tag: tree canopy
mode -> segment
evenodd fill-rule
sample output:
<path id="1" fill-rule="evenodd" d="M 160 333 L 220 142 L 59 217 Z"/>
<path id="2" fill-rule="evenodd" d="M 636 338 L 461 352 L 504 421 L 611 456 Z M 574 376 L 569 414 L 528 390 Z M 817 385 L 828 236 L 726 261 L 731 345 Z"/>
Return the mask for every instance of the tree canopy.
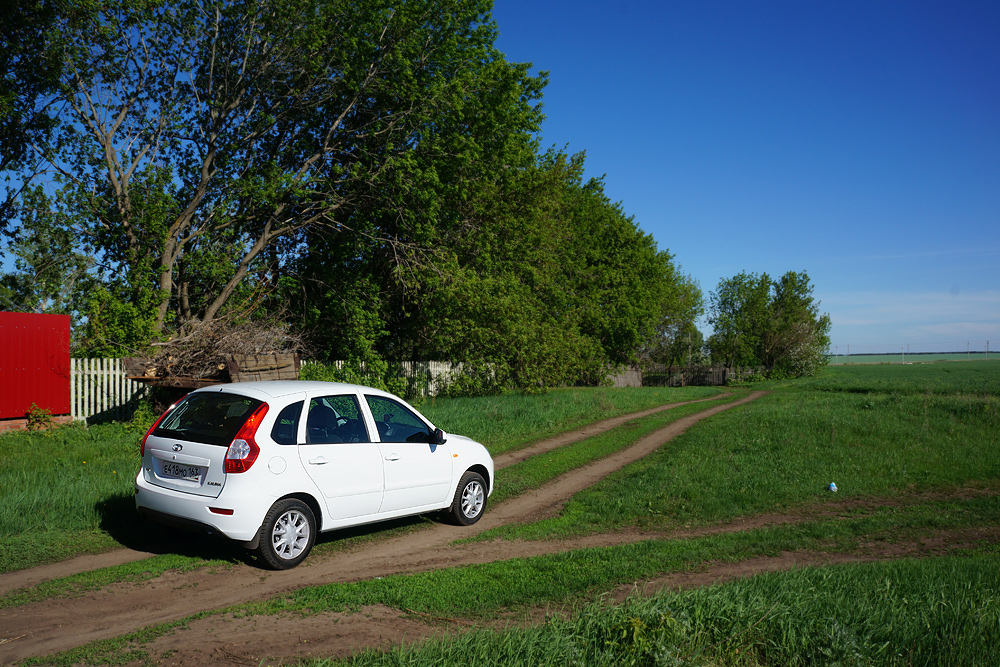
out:
<path id="1" fill-rule="evenodd" d="M 491 0 L 362 0 L 347 3 L 313 0 L 33 0 L 23 9 L 46 19 L 34 26 L 45 65 L 36 84 L 19 69 L 4 83 L 7 93 L 24 80 L 23 100 L 52 96 L 36 128 L 23 123 L 2 140 L 47 160 L 46 169 L 17 199 L 16 236 L 3 250 L 17 258 L 16 271 L 0 280 L 3 307 L 76 313 L 78 352 L 115 355 L 216 320 L 246 321 L 277 316 L 308 335 L 314 357 L 366 361 L 439 358 L 460 361 L 490 389 L 602 381 L 610 367 L 633 361 L 648 340 L 692 326 L 700 310 L 700 290 L 605 192 L 602 180 L 584 178 L 584 156 L 538 148 L 546 74 L 531 75 L 529 64 L 511 63 L 497 50 Z M 6 34 L 23 35 L 27 24 L 11 24 Z"/>
<path id="2" fill-rule="evenodd" d="M 496 33 L 487 18 L 488 3 L 468 0 L 332 3 L 309 0 L 173 0 L 169 2 L 114 2 L 105 4 L 75 32 L 75 48 L 67 51 L 63 79 L 68 107 L 60 126 L 61 154 L 51 164 L 66 195 L 60 200 L 81 235 L 95 245 L 106 273 L 117 275 L 125 289 L 121 297 L 149 308 L 149 331 L 161 335 L 170 322 L 211 321 L 234 299 L 252 300 L 253 290 L 246 294 L 248 275 L 275 272 L 298 251 L 304 234 L 315 227 L 340 232 L 348 209 L 362 205 L 401 169 L 427 129 L 457 121 L 469 91 L 502 56 L 491 46 Z"/>
<path id="3" fill-rule="evenodd" d="M 814 302 L 812 285 L 806 272 L 789 271 L 775 281 L 767 274 L 741 273 L 731 278 L 721 280 L 716 292 L 711 293 L 708 319 L 715 330 L 708 342 L 712 357 L 728 366 L 760 367 L 768 375 L 797 376 L 814 374 L 826 361 L 831 323 L 829 315 L 819 313 L 819 302 Z"/>

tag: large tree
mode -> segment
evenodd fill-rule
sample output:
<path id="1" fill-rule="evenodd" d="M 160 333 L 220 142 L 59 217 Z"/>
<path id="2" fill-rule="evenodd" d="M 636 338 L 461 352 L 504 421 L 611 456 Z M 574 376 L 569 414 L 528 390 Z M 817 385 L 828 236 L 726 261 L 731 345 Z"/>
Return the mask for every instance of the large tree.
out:
<path id="1" fill-rule="evenodd" d="M 67 41 L 58 25 L 77 25 L 88 12 L 86 3 L 69 0 L 0 0 L 0 119 L 0 173 L 6 172 L 6 185 L 0 205 L 0 231 L 4 231 L 9 218 L 14 214 L 18 196 L 28 185 L 43 160 L 56 119 L 59 103 L 58 91 Z"/>
<path id="2" fill-rule="evenodd" d="M 407 164 L 413 149 L 433 127 L 458 123 L 463 102 L 483 71 L 505 63 L 493 46 L 496 35 L 487 0 L 435 0 L 327 2 L 316 0 L 119 0 L 102 4 L 91 18 L 61 26 L 74 34 L 74 50 L 67 50 L 63 77 L 68 111 L 60 117 L 60 153 L 50 166 L 59 174 L 51 185 L 63 189 L 66 220 L 72 220 L 78 234 L 94 243 L 105 274 L 121 284 L 115 297 L 149 311 L 149 330 L 157 335 L 182 322 L 213 320 L 238 301 L 255 304 L 260 286 L 272 284 L 314 229 L 347 236 L 351 214 Z"/>
<path id="3" fill-rule="evenodd" d="M 358 0 L 114 0 L 93 5 L 93 12 L 62 22 L 64 110 L 44 196 L 36 197 L 35 221 L 58 221 L 92 252 L 102 284 L 86 293 L 87 349 L 105 354 L 199 323 L 282 308 L 311 330 L 315 355 L 358 360 L 446 358 L 477 368 L 497 386 L 526 387 L 601 380 L 609 367 L 632 361 L 658 325 L 677 329 L 700 308 L 700 292 L 621 208 L 606 197 L 600 179 L 584 180 L 583 156 L 537 152 L 545 74 L 531 76 L 529 65 L 508 63 L 494 45 L 497 35 L 488 0 Z"/>
<path id="4" fill-rule="evenodd" d="M 421 129 L 419 139 L 396 163 L 393 171 L 362 189 L 340 212 L 338 229 L 314 228 L 306 234 L 306 252 L 284 284 L 291 292 L 288 302 L 302 311 L 322 351 L 336 359 L 368 359 L 373 355 L 399 359 L 425 358 L 430 353 L 428 321 L 436 326 L 441 318 L 428 318 L 428 295 L 454 280 L 461 264 L 470 257 L 489 258 L 494 256 L 490 230 L 497 225 L 501 209 L 517 200 L 515 184 L 536 159 L 536 135 L 542 122 L 539 100 L 546 76 L 529 76 L 527 65 L 507 63 L 500 53 L 491 50 L 488 59 L 457 74 L 463 80 L 447 103 L 452 112 Z"/>
<path id="5" fill-rule="evenodd" d="M 485 217 L 476 234 L 455 237 L 449 245 L 453 253 L 452 267 L 425 292 L 412 318 L 421 336 L 417 348 L 422 356 L 488 363 L 511 386 L 526 387 L 602 381 L 611 367 L 634 361 L 658 320 L 677 305 L 672 299 L 679 274 L 669 253 L 658 249 L 654 240 L 605 195 L 600 179 L 584 180 L 584 157 L 549 151 L 511 177 L 500 194 L 482 205 Z"/>
<path id="6" fill-rule="evenodd" d="M 66 16 L 68 2 L 57 0 L 0 0 L 0 7 L 3 17 L 0 21 L 0 171 L 15 167 L 31 157 L 33 145 L 43 146 L 54 123 L 49 104 L 51 96 L 58 88 L 62 62 L 61 45 L 57 42 L 58 36 L 53 29 L 58 19 Z"/>
<path id="7" fill-rule="evenodd" d="M 717 291 L 711 294 L 708 320 L 714 329 L 708 344 L 713 358 L 729 366 L 759 367 L 768 375 L 798 376 L 812 374 L 826 362 L 831 322 L 828 314 L 819 313 L 819 302 L 814 301 L 812 285 L 806 272 L 789 271 L 776 281 L 767 274 L 742 273 L 720 281 Z"/>
<path id="8" fill-rule="evenodd" d="M 392 186 L 400 191 L 384 200 L 413 202 L 399 211 L 377 206 L 354 211 L 350 225 L 380 231 L 348 245 L 310 243 L 309 259 L 301 268 L 309 277 L 301 302 L 315 317 L 315 329 L 324 343 L 319 346 L 336 358 L 450 359 L 479 370 L 486 389 L 508 387 L 530 388 L 603 380 L 611 367 L 633 361 L 658 322 L 667 317 L 683 318 L 686 278 L 680 274 L 668 252 L 658 250 L 652 238 L 604 194 L 601 180 L 584 180 L 584 156 L 551 151 L 538 156 L 532 141 L 512 129 L 533 121 L 538 112 L 525 104 L 499 103 L 497 92 L 506 89 L 516 102 L 518 86 L 496 84 L 481 105 L 467 107 L 470 124 L 462 145 L 481 157 L 470 162 L 442 149 L 451 142 L 427 142 L 436 150 L 415 152 L 413 169 Z M 408 248 L 422 248 L 433 261 L 399 266 L 392 257 Z M 396 247 L 376 240 L 390 235 L 399 242 Z M 402 187 L 414 179 L 420 187 Z"/>
<path id="9" fill-rule="evenodd" d="M 704 313 L 704 302 L 700 287 L 694 279 L 688 276 L 679 275 L 669 285 L 669 306 L 665 308 L 652 336 L 643 347 L 641 353 L 642 361 L 655 364 L 664 364 L 670 366 L 692 366 L 704 362 L 704 336 L 696 324 L 697 319 Z"/>

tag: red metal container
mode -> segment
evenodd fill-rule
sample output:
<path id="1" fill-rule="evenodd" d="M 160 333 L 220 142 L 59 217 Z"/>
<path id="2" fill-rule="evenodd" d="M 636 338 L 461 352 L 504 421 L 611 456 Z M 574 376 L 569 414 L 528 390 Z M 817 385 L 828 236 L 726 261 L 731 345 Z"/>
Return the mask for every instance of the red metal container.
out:
<path id="1" fill-rule="evenodd" d="M 60 315 L 0 312 L 0 419 L 22 419 L 32 410 L 33 405 L 49 411 L 53 416 L 70 414 L 70 316 Z"/>

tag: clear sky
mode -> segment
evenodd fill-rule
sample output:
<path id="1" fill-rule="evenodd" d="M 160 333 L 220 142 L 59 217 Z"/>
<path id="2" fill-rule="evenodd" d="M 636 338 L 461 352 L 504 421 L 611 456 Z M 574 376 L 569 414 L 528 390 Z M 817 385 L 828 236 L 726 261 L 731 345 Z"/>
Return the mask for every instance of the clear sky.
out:
<path id="1" fill-rule="evenodd" d="M 551 77 L 544 95 L 543 145 L 587 152 L 588 176 L 605 176 L 605 190 L 701 287 L 707 298 L 722 279 L 744 271 L 778 276 L 790 270 L 809 272 L 821 310 L 832 316 L 831 349 L 878 352 L 983 349 L 1000 350 L 1000 1 L 928 1 L 759 2 L 699 0 L 675 2 L 494 0 L 500 48 L 513 62 L 530 62 Z"/>

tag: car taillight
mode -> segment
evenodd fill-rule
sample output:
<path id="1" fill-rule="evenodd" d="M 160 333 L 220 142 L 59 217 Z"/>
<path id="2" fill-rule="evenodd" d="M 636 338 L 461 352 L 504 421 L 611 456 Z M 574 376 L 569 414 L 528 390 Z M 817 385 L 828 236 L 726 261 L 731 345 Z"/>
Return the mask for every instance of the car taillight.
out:
<path id="1" fill-rule="evenodd" d="M 263 403 L 257 409 L 246 421 L 240 429 L 227 451 L 224 464 L 224 473 L 242 473 L 250 469 L 257 457 L 260 450 L 255 440 L 256 432 L 268 410 L 268 403 Z"/>

